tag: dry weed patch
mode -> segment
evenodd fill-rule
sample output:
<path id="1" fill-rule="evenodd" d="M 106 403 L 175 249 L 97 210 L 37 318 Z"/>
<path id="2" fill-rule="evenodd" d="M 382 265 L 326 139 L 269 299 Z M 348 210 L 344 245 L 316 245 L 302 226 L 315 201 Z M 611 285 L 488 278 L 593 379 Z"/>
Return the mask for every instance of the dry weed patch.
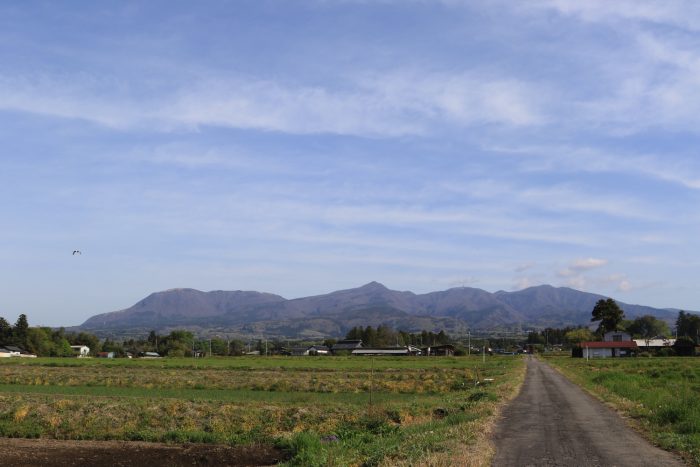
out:
<path id="1" fill-rule="evenodd" d="M 30 364 L 0 364 L 0 436 L 70 439 L 99 439 L 240 444 L 260 443 L 281 445 L 291 453 L 290 465 L 478 465 L 489 450 L 488 441 L 489 426 L 501 403 L 509 398 L 522 379 L 522 361 L 518 358 L 491 357 L 484 365 L 479 357 L 442 359 L 378 358 L 373 362 L 360 358 L 315 359 L 311 358 L 202 360 L 195 365 L 183 359 L 159 363 L 74 364 L 65 366 L 62 361 L 38 359 Z M 486 387 L 476 382 L 488 376 L 495 381 Z"/>

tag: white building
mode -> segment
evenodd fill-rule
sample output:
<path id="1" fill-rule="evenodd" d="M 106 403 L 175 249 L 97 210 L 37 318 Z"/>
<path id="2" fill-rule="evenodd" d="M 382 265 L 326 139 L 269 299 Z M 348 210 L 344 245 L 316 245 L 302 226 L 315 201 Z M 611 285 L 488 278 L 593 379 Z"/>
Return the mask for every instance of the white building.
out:
<path id="1" fill-rule="evenodd" d="M 636 339 L 634 340 L 639 348 L 647 350 L 656 350 L 668 347 L 672 347 L 675 343 L 677 339 L 670 338 L 660 337 L 656 337 L 651 339 Z"/>
<path id="2" fill-rule="evenodd" d="M 586 342 L 582 342 L 580 345 L 582 349 L 582 354 L 583 358 L 605 358 L 630 356 L 634 354 L 638 348 L 637 343 L 631 339 L 630 334 L 624 332 L 614 331 L 610 331 L 604 335 L 604 341 Z"/>
<path id="3" fill-rule="evenodd" d="M 18 357 L 21 354 L 18 352 L 12 351 L 3 347 L 0 347 L 0 358 Z"/>
<path id="4" fill-rule="evenodd" d="M 79 358 L 87 357 L 88 356 L 90 352 L 90 348 L 88 346 L 82 345 L 72 345 L 71 348 L 76 356 Z"/>

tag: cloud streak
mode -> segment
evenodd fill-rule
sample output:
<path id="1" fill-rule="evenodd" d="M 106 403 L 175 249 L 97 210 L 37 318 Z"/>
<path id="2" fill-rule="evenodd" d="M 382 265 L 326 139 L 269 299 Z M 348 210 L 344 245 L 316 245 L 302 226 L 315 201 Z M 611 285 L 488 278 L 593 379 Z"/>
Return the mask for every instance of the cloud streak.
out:
<path id="1" fill-rule="evenodd" d="M 514 79 L 490 78 L 467 72 L 455 74 L 435 73 L 395 72 L 388 75 L 366 74 L 359 76 L 344 90 L 320 86 L 292 86 L 281 82 L 232 76 L 200 78 L 171 93 L 146 100 L 131 97 L 135 92 L 119 95 L 112 81 L 83 75 L 60 78 L 49 76 L 26 77 L 0 76 L 0 108 L 62 118 L 81 119 L 117 129 L 131 129 L 144 126 L 160 131 L 182 128 L 195 128 L 207 125 L 298 134 L 325 133 L 374 137 L 418 135 L 433 131 L 436 126 L 447 124 L 458 127 L 485 124 L 524 126 L 541 124 L 543 120 L 536 101 L 531 97 L 537 93 L 531 84 Z"/>
<path id="2" fill-rule="evenodd" d="M 129 297 L 160 287 L 184 286 L 261 289 L 296 296 L 379 280 L 398 288 L 425 291 L 466 281 L 491 290 L 548 283 L 574 286 L 654 305 L 695 308 L 700 226 L 700 160 L 696 157 L 700 127 L 700 7 L 688 2 L 535 0 L 530 2 L 447 0 L 316 1 L 233 4 L 214 0 L 206 9 L 163 3 L 129 8 L 87 5 L 80 15 L 67 15 L 63 8 L 0 7 L 6 17 L 0 47 L 4 60 L 0 76 L 0 138 L 3 142 L 0 194 L 13 202 L 0 205 L 0 216 L 12 229 L 0 232 L 5 248 L 0 281 L 24 291 L 55 283 L 57 302 L 76 304 L 72 283 L 94 291 L 123 287 Z M 81 263 L 95 269 L 67 273 L 57 248 L 86 250 Z M 43 305 L 8 293 L 0 307 L 38 313 Z M 112 305 L 96 297 L 80 313 L 112 310 Z M 388 10 L 396 21 L 383 20 Z"/>

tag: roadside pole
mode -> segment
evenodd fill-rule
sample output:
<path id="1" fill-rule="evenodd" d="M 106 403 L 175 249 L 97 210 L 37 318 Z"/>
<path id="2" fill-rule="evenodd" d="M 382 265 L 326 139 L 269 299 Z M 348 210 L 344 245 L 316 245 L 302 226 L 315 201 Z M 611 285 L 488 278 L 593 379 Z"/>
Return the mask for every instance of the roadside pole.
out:
<path id="1" fill-rule="evenodd" d="M 374 356 L 370 357 L 371 361 L 370 385 L 369 392 L 369 405 L 368 416 L 371 416 L 372 411 L 373 397 L 373 384 L 374 362 Z"/>

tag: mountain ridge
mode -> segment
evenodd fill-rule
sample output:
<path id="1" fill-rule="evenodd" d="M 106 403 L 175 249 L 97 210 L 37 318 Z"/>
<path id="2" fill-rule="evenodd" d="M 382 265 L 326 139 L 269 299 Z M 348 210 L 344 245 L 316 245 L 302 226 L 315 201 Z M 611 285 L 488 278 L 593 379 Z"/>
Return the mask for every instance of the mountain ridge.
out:
<path id="1" fill-rule="evenodd" d="M 362 286 L 313 296 L 290 299 L 271 293 L 252 291 L 216 291 L 205 292 L 189 288 L 178 288 L 152 293 L 129 308 L 91 316 L 77 328 L 94 331 L 141 329 L 169 330 L 178 327 L 203 329 L 216 328 L 222 332 L 238 334 L 262 334 L 283 337 L 339 337 L 355 326 L 377 326 L 383 324 L 408 331 L 439 330 L 459 334 L 475 329 L 529 329 L 583 325 L 590 324 L 591 311 L 596 301 L 607 296 L 548 285 L 536 286 L 513 292 L 499 291 L 492 293 L 478 288 L 460 287 L 422 294 L 392 290 L 374 280 Z M 656 308 L 619 302 L 629 319 L 648 313 L 670 322 L 675 320 L 678 310 L 673 308 Z"/>

